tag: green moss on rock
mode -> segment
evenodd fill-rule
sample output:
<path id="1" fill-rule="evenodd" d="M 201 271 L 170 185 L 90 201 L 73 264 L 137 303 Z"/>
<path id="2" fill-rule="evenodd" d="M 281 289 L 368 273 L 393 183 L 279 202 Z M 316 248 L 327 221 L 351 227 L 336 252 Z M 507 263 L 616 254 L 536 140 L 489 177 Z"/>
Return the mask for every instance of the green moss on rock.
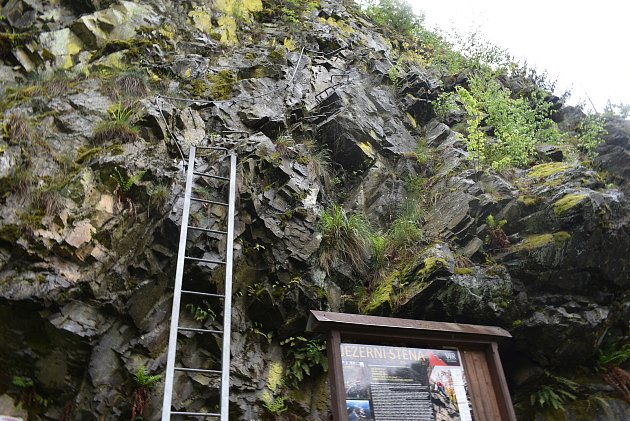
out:
<path id="1" fill-rule="evenodd" d="M 208 75 L 207 78 L 212 84 L 211 90 L 211 94 L 214 99 L 221 100 L 229 99 L 231 97 L 236 79 L 235 75 L 230 71 L 226 70 L 222 70 L 214 74 Z"/>
<path id="2" fill-rule="evenodd" d="M 196 97 L 202 97 L 209 88 L 209 86 L 204 80 L 197 78 L 190 80 L 191 93 Z"/>
<path id="3" fill-rule="evenodd" d="M 548 233 L 529 236 L 525 238 L 522 242 L 514 246 L 514 251 L 527 251 L 540 248 L 547 245 L 554 244 L 559 246 L 570 239 L 571 235 L 565 231 L 560 231 L 555 233 Z"/>
<path id="4" fill-rule="evenodd" d="M 567 241 L 571 238 L 571 234 L 565 231 L 560 231 L 553 234 L 553 238 L 556 244 L 559 245 Z"/>
<path id="5" fill-rule="evenodd" d="M 519 195 L 518 201 L 526 206 L 533 206 L 539 203 L 540 202 L 540 198 L 534 197 L 525 196 L 521 195 L 520 197 Z"/>
<path id="6" fill-rule="evenodd" d="M 569 168 L 568 164 L 560 162 L 551 162 L 548 163 L 537 165 L 531 168 L 531 170 L 527 173 L 527 177 L 532 178 L 545 178 L 558 173 L 564 171 Z"/>
<path id="7" fill-rule="evenodd" d="M 554 212 L 556 215 L 560 215 L 564 214 L 568 211 L 573 208 L 587 198 L 587 194 L 567 194 L 561 199 L 554 203 Z"/>
<path id="8" fill-rule="evenodd" d="M 455 274 L 458 275 L 474 275 L 475 271 L 471 268 L 464 267 L 460 268 L 461 267 L 456 267 L 454 270 Z"/>
<path id="9" fill-rule="evenodd" d="M 390 301 L 393 293 L 393 283 L 394 279 L 398 277 L 399 273 L 398 271 L 394 271 L 382 283 L 378 285 L 363 308 L 363 313 L 369 314 L 374 312 L 384 304 Z"/>
<path id="10" fill-rule="evenodd" d="M 448 267 L 448 264 L 444 258 L 439 257 L 435 257 L 431 256 L 433 257 L 428 257 L 423 260 L 424 265 L 422 269 L 418 273 L 423 279 L 435 271 L 439 268 L 443 268 Z"/>

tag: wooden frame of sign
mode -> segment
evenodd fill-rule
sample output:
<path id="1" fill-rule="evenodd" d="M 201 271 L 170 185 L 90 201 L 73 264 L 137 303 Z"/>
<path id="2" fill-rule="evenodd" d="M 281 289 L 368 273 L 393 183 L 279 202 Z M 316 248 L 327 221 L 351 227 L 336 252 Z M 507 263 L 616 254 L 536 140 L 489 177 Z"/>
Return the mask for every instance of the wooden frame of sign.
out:
<path id="1" fill-rule="evenodd" d="M 497 341 L 512 337 L 507 331 L 498 327 L 392 318 L 317 311 L 311 311 L 306 331 L 326 333 L 332 410 L 334 421 L 379 420 L 379 412 L 394 420 L 434 420 L 438 412 L 443 419 L 486 421 L 517 421 L 499 356 Z"/>

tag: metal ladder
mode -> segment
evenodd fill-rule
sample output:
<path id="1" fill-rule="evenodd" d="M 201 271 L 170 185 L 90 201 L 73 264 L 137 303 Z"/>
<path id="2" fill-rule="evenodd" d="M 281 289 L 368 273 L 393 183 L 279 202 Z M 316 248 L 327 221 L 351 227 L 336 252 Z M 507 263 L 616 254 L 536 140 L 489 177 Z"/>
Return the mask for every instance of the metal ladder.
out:
<path id="1" fill-rule="evenodd" d="M 210 417 L 217 418 L 222 421 L 228 421 L 229 394 L 230 354 L 232 275 L 233 267 L 233 255 L 234 223 L 236 191 L 236 155 L 226 148 L 212 147 L 191 147 L 188 160 L 183 211 L 178 254 L 172 310 L 162 412 L 162 421 L 170 421 L 172 415 L 181 415 L 195 417 Z M 171 409 L 175 371 L 201 373 L 220 376 L 220 397 L 219 412 L 195 412 L 175 411 Z M 214 370 L 197 367 L 179 367 L 175 365 L 177 353 L 177 340 L 179 332 L 189 332 L 221 336 L 222 347 L 221 370 Z M 182 326 L 179 324 L 181 300 L 182 294 L 213 298 L 223 300 L 223 330 L 202 329 Z M 224 294 L 219 294 L 186 289 L 182 289 L 183 285 L 184 268 L 186 261 L 194 261 L 220 265 L 225 265 L 225 275 Z M 195 230 L 227 236 L 225 260 L 202 259 L 186 255 L 188 230 Z M 191 202 L 200 202 L 206 205 L 222 206 L 228 208 L 226 231 L 190 226 L 189 222 Z M 230 161 L 229 177 L 224 177 L 212 174 L 195 171 L 195 155 L 197 149 L 205 149 L 219 151 L 226 154 Z M 229 198 L 227 203 L 191 196 L 195 177 L 205 177 L 229 183 Z"/>

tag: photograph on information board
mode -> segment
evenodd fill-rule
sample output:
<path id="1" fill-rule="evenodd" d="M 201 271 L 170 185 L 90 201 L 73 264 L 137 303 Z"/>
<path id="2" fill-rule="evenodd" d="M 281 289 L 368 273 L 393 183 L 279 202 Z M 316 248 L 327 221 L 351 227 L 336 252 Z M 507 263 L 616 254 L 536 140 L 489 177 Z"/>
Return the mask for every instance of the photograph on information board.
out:
<path id="1" fill-rule="evenodd" d="M 346 398 L 346 404 L 349 421 L 472 421 L 473 417 L 462 364 L 458 349 L 427 349 L 359 344 L 341 343 L 341 357 Z"/>

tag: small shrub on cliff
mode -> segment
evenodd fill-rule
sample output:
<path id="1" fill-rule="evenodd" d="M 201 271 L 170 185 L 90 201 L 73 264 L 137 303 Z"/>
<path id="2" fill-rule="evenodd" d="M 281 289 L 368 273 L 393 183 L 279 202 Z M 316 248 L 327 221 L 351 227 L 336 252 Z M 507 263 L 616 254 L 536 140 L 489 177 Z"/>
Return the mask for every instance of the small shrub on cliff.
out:
<path id="1" fill-rule="evenodd" d="M 510 90 L 502 86 L 498 80 L 484 75 L 479 75 L 470 79 L 468 88 L 457 86 L 456 90 L 468 115 L 468 125 L 467 148 L 472 158 L 483 164 L 488 164 L 495 169 L 501 169 L 511 166 L 526 166 L 535 152 L 535 145 L 540 142 L 559 143 L 560 135 L 556 125 L 550 118 L 550 104 L 546 103 L 541 94 L 533 94 L 531 98 L 519 97 L 514 99 Z M 491 140 L 481 128 L 484 122 L 491 128 L 495 139 Z"/>
<path id="2" fill-rule="evenodd" d="M 49 187 L 41 187 L 34 191 L 32 195 L 32 204 L 35 209 L 39 209 L 44 211 L 46 216 L 53 216 L 58 214 L 63 208 L 63 197 L 58 189 Z"/>
<path id="3" fill-rule="evenodd" d="M 171 193 L 171 189 L 169 185 L 163 184 L 156 184 L 151 187 L 148 190 L 150 205 L 156 209 L 160 209 L 165 204 L 169 197 Z"/>
<path id="4" fill-rule="evenodd" d="M 288 386 L 294 388 L 298 388 L 305 376 L 311 375 L 311 371 L 319 367 L 324 371 L 327 371 L 328 365 L 328 361 L 325 352 L 326 347 L 324 342 L 320 340 L 309 340 L 303 337 L 299 336 L 297 337 L 291 337 L 280 342 L 283 347 L 285 347 L 287 356 L 289 361 L 284 382 Z"/>
<path id="5" fill-rule="evenodd" d="M 630 402 L 630 373 L 621 367 L 626 361 L 630 360 L 630 344 L 626 337 L 625 342 L 614 343 L 598 352 L 596 370 L 601 372 L 603 379 L 617 390 L 624 398 L 628 402 Z"/>
<path id="6" fill-rule="evenodd" d="M 603 113 L 605 117 L 616 117 L 626 119 L 630 116 L 630 104 L 621 102 L 619 103 L 613 103 L 609 100 L 608 100 Z"/>
<path id="7" fill-rule="evenodd" d="M 386 233 L 387 247 L 388 252 L 391 253 L 397 252 L 402 249 L 406 249 L 423 240 L 424 238 L 424 233 L 420 225 L 420 221 L 412 216 L 403 214 L 394 220 Z"/>
<path id="8" fill-rule="evenodd" d="M 132 187 L 134 187 L 142 178 L 146 172 L 146 170 L 142 170 L 135 174 L 131 175 L 125 175 L 121 174 L 117 167 L 111 176 L 116 183 L 114 191 L 114 194 L 117 199 L 116 206 L 117 209 L 122 211 L 127 210 L 129 216 L 135 216 L 136 210 L 134 202 L 130 196 Z M 122 205 L 124 201 L 125 206 Z"/>
<path id="9" fill-rule="evenodd" d="M 595 148 L 604 141 L 602 137 L 608 133 L 604 127 L 606 121 L 604 117 L 597 115 L 588 115 L 581 120 L 577 128 L 577 132 L 578 148 L 590 156 L 595 155 Z"/>
<path id="10" fill-rule="evenodd" d="M 327 272 L 336 261 L 344 260 L 351 264 L 356 270 L 363 270 L 370 255 L 370 241 L 371 229 L 369 223 L 366 218 L 362 213 L 355 213 L 348 215 L 341 205 L 333 204 L 330 208 L 323 210 L 318 227 L 322 237 L 322 249 L 320 253 L 320 264 Z"/>
<path id="11" fill-rule="evenodd" d="M 290 24 L 299 25 L 303 23 L 301 16 L 302 13 L 311 11 L 317 9 L 319 5 L 319 0 L 312 0 L 308 1 L 302 0 L 262 0 L 263 10 L 260 12 L 256 13 L 256 18 L 264 22 L 273 22 L 279 19 L 286 23 Z"/>
<path id="12" fill-rule="evenodd" d="M 630 360 L 630 341 L 625 343 L 615 343 L 603 349 L 600 349 L 598 353 L 597 364 L 598 371 L 610 366 L 618 366 L 624 364 L 628 360 Z"/>
<path id="13" fill-rule="evenodd" d="M 401 33 L 407 35 L 414 35 L 421 26 L 425 16 L 415 14 L 410 4 L 403 0 L 371 0 L 367 2 L 366 14 L 379 25 L 388 27 Z"/>
<path id="14" fill-rule="evenodd" d="M 321 180 L 327 188 L 330 184 L 332 168 L 331 167 L 331 160 L 330 151 L 327 149 L 318 149 L 316 150 L 310 150 L 310 158 L 307 167 L 310 176 Z"/>
<path id="15" fill-rule="evenodd" d="M 503 229 L 503 226 L 508 222 L 504 219 L 496 221 L 493 215 L 491 214 L 486 217 L 486 222 L 488 229 L 488 235 L 486 238 L 486 243 L 489 244 L 491 248 L 496 249 L 501 248 L 506 248 L 510 246 L 510 242 L 506 234 Z"/>
<path id="16" fill-rule="evenodd" d="M 459 107 L 455 99 L 455 94 L 452 92 L 442 92 L 435 101 L 432 102 L 433 109 L 436 115 L 440 120 L 444 121 L 449 114 L 458 110 Z"/>
<path id="17" fill-rule="evenodd" d="M 28 410 L 30 416 L 44 412 L 46 408 L 50 405 L 51 401 L 37 393 L 34 382 L 30 377 L 22 376 L 13 376 L 11 382 L 13 386 L 17 387 L 20 391 L 19 403 Z"/>

